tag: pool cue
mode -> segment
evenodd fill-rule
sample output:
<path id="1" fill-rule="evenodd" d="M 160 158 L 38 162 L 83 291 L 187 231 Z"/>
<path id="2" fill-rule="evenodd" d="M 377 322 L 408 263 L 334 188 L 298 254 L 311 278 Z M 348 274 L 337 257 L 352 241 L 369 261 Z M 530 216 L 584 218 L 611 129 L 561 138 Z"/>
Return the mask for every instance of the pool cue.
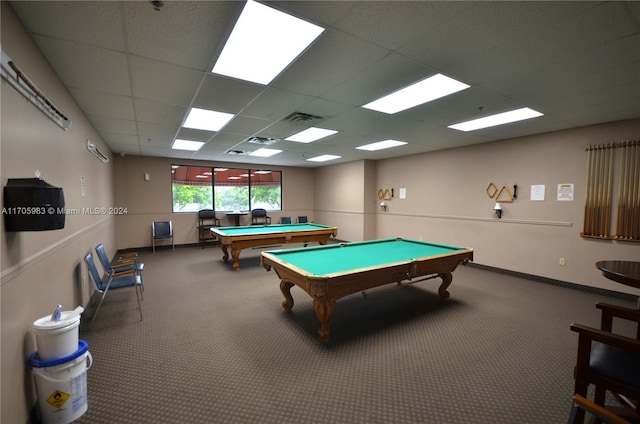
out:
<path id="1" fill-rule="evenodd" d="M 640 143 L 637 139 L 633 144 L 634 170 L 633 174 L 635 183 L 634 183 L 632 208 L 633 206 L 633 215 L 632 219 L 634 224 L 632 230 L 632 238 L 640 241 Z"/>
<path id="2" fill-rule="evenodd" d="M 605 213 L 604 228 L 606 233 L 605 236 L 610 237 L 611 202 L 612 180 L 612 176 L 613 166 L 612 162 L 613 158 L 613 147 L 611 144 L 607 147 L 606 154 L 607 158 L 606 163 L 605 179 L 606 183 L 605 192 L 606 190 Z"/>
<path id="3" fill-rule="evenodd" d="M 602 146 L 598 144 L 598 150 L 596 150 L 595 184 L 595 204 L 596 206 L 594 218 L 595 223 L 594 230 L 594 236 L 600 237 L 602 232 L 600 229 L 600 215 L 602 211 L 602 204 L 600 200 L 600 194 L 602 190 Z"/>
<path id="4" fill-rule="evenodd" d="M 592 176 L 593 158 L 593 154 L 592 145 L 587 148 L 588 157 L 587 155 L 587 165 L 586 188 L 585 215 L 583 227 L 583 231 L 584 235 L 591 235 L 592 211 L 592 195 L 593 185 Z"/>
<path id="5" fill-rule="evenodd" d="M 630 210 L 629 205 L 629 190 L 631 189 L 629 180 L 631 171 L 630 164 L 631 155 L 625 143 L 623 150 L 623 161 L 621 183 L 621 193 L 620 198 L 622 214 L 620 222 L 621 228 L 620 234 L 625 240 L 629 235 L 629 224 L 628 219 Z"/>

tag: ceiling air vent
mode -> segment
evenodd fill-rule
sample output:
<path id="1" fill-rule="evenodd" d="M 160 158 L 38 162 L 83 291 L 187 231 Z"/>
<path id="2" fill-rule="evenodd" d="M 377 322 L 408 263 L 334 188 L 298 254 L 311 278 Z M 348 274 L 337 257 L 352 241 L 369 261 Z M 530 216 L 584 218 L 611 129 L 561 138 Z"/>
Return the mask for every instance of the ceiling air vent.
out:
<path id="1" fill-rule="evenodd" d="M 235 150 L 231 149 L 233 150 L 229 150 L 225 153 L 229 154 L 234 155 L 246 155 L 250 152 L 239 150 Z"/>
<path id="2" fill-rule="evenodd" d="M 283 121 L 294 122 L 306 122 L 317 121 L 323 119 L 322 117 L 317 116 L 300 112 L 295 112 L 283 118 Z"/>
<path id="3" fill-rule="evenodd" d="M 246 141 L 253 144 L 257 144 L 265 146 L 273 144 L 281 140 L 274 138 L 263 137 L 251 136 L 253 137 L 249 137 Z"/>

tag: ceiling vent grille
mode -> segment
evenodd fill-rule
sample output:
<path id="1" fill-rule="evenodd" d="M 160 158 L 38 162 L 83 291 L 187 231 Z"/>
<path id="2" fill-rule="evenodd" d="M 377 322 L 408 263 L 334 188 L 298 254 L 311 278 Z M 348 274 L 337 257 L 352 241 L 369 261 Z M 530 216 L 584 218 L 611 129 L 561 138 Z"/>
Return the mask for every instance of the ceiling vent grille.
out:
<path id="1" fill-rule="evenodd" d="M 265 146 L 273 144 L 281 140 L 275 138 L 261 137 L 251 136 L 253 137 L 249 137 L 246 141 L 253 144 L 257 144 Z"/>
<path id="2" fill-rule="evenodd" d="M 317 116 L 300 112 L 295 112 L 285 117 L 282 121 L 293 122 L 308 122 L 321 120 L 324 118 Z"/>
<path id="3" fill-rule="evenodd" d="M 237 150 L 230 149 L 232 150 L 229 150 L 225 153 L 232 155 L 246 155 L 250 152 L 247 151 Z"/>

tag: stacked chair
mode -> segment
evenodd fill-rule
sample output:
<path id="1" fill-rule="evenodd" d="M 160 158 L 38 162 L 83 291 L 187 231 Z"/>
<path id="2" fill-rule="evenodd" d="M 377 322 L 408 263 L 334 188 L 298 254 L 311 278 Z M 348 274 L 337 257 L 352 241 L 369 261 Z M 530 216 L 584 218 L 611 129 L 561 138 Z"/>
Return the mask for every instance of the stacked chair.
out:
<path id="1" fill-rule="evenodd" d="M 141 274 L 145 264 L 139 262 L 137 254 L 127 254 L 119 256 L 112 261 L 109 261 L 103 246 L 100 243 L 96 248 L 96 252 L 104 269 L 104 274 L 101 276 L 96 266 L 91 252 L 87 253 L 84 258 L 87 265 L 90 277 L 94 284 L 96 291 L 101 295 L 95 310 L 91 319 L 91 325 L 95 321 L 101 306 L 109 291 L 131 287 L 135 290 L 138 307 L 141 321 L 143 318 L 141 303 L 144 288 Z"/>

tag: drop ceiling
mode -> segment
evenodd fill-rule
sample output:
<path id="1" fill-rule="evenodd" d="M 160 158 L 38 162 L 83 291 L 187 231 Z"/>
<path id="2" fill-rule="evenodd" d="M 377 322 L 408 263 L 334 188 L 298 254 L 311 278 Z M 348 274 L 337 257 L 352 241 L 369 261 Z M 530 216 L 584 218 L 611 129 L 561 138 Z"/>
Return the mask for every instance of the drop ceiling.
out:
<path id="1" fill-rule="evenodd" d="M 559 2 L 315 1 L 277 1 L 264 4 L 326 28 L 319 38 L 269 85 L 254 84 L 210 73 L 245 3 L 240 1 L 166 1 L 157 11 L 149 1 L 10 2 L 14 10 L 68 90 L 114 154 L 136 155 L 282 166 L 314 167 L 358 160 L 377 160 L 640 117 L 640 2 Z M 438 72 L 470 85 L 470 89 L 390 116 L 360 107 L 368 102 Z M 454 123 L 526 106 L 543 113 L 544 117 L 467 133 L 447 128 Z M 234 118 L 217 133 L 181 128 L 191 106 L 235 114 Z M 306 144 L 283 140 L 311 126 L 337 130 L 337 134 Z M 255 137 L 279 140 L 268 147 L 284 151 L 267 159 L 245 155 L 263 146 L 249 140 Z M 354 149 L 359 146 L 391 138 L 409 143 L 376 153 Z M 197 153 L 170 149 L 175 138 L 206 142 Z M 321 164 L 306 160 L 322 154 L 340 155 L 341 159 Z M 268 24 L 255 31 L 269 31 Z"/>

